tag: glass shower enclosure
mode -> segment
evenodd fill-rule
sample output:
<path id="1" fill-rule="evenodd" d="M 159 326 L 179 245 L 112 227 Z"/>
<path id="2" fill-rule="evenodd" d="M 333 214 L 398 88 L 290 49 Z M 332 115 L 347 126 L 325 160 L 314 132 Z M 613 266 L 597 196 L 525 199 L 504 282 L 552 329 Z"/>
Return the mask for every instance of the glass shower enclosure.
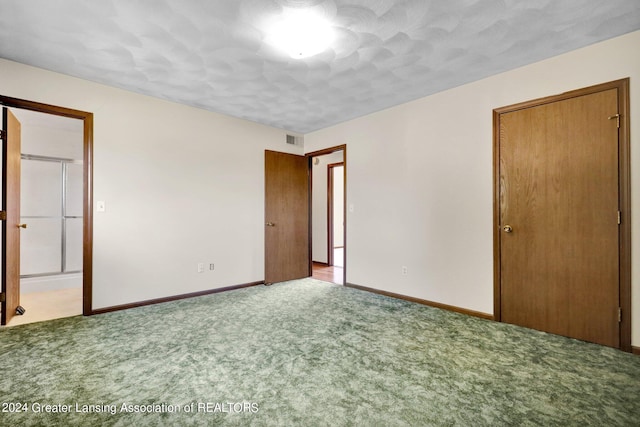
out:
<path id="1" fill-rule="evenodd" d="M 35 155 L 22 154 L 21 167 L 21 223 L 27 223 L 27 228 L 21 234 L 21 256 L 20 271 L 22 279 L 79 273 L 82 271 L 83 229 L 83 165 L 81 160 Z"/>

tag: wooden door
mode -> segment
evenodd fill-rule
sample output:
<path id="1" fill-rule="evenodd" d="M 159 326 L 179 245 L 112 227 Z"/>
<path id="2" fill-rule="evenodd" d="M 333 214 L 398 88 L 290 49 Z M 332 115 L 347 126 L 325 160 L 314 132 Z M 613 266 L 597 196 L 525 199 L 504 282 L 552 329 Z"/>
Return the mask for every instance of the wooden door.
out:
<path id="1" fill-rule="evenodd" d="M 302 156 L 266 150 L 265 155 L 265 282 L 269 284 L 311 276 L 309 250 L 309 174 L 308 159 Z"/>
<path id="2" fill-rule="evenodd" d="M 498 114 L 499 134 L 499 207 L 500 315 L 502 321 L 614 347 L 620 347 L 619 309 L 620 305 L 619 198 L 619 155 L 617 114 L 618 110 L 618 92 L 615 88 L 535 105 Z"/>
<path id="3" fill-rule="evenodd" d="M 2 223 L 3 228 L 2 291 L 1 315 L 0 324 L 5 325 L 10 321 L 20 303 L 20 229 L 18 225 L 20 221 L 20 181 L 21 125 L 9 109 L 3 106 L 3 121 L 5 128 L 3 135 L 3 199 L 2 203 L 3 209 L 6 213 L 6 219 Z"/>

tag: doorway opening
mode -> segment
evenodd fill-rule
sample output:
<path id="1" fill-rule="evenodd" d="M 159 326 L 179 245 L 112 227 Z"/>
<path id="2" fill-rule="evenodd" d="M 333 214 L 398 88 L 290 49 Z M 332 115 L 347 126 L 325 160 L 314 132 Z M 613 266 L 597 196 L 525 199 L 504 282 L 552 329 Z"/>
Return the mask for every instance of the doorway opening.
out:
<path id="1" fill-rule="evenodd" d="M 340 146 L 307 154 L 310 159 L 311 193 L 311 255 L 313 278 L 343 285 L 346 280 L 346 235 L 345 212 L 346 188 L 346 146 Z"/>
<path id="2" fill-rule="evenodd" d="M 2 324 L 10 326 L 83 314 L 91 315 L 91 266 L 92 244 L 91 205 L 92 114 L 79 111 L 0 96 L 0 103 L 11 112 L 20 124 L 20 147 L 18 161 L 18 192 L 7 192 L 7 161 L 3 158 L 3 211 L 17 208 L 20 231 L 18 241 L 7 242 L 7 228 L 15 227 L 12 221 L 3 221 L 2 282 L 3 303 Z M 24 308 L 23 315 L 19 315 L 16 305 Z M 3 145 L 3 157 L 7 149 Z"/>
<path id="3" fill-rule="evenodd" d="M 328 262 L 329 266 L 340 268 L 344 267 L 344 174 L 344 162 L 327 165 L 328 173 L 328 207 L 327 211 L 328 225 Z"/>

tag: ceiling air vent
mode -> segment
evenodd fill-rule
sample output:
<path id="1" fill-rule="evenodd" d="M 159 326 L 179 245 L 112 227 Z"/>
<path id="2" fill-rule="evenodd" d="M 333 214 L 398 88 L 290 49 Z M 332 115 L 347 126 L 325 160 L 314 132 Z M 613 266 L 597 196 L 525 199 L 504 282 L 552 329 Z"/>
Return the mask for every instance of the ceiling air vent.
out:
<path id="1" fill-rule="evenodd" d="M 286 143 L 292 145 L 296 145 L 302 147 L 304 146 L 304 137 L 302 136 L 287 135 L 289 134 L 286 135 Z"/>

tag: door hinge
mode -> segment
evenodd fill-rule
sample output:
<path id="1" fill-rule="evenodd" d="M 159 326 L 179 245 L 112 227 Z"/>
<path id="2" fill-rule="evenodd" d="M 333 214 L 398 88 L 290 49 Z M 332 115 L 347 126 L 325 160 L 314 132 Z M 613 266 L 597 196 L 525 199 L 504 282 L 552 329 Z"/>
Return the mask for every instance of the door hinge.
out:
<path id="1" fill-rule="evenodd" d="M 0 220 L 4 221 L 5 220 L 7 219 L 7 212 L 5 211 L 0 211 Z"/>
<path id="2" fill-rule="evenodd" d="M 6 300 L 6 293 L 2 292 L 4 293 L 0 293 L 0 302 L 5 302 Z"/>
<path id="3" fill-rule="evenodd" d="M 6 131 L 1 129 L 0 130 L 0 139 L 5 140 L 6 138 Z"/>
<path id="4" fill-rule="evenodd" d="M 621 223 L 621 211 L 618 211 L 617 214 L 617 222 L 619 226 Z"/>
<path id="5" fill-rule="evenodd" d="M 622 320 L 622 311 L 621 307 L 618 307 L 618 322 L 620 323 Z"/>
<path id="6" fill-rule="evenodd" d="M 608 117 L 609 120 L 616 119 L 617 123 L 617 128 L 620 128 L 620 114 L 616 114 Z"/>

